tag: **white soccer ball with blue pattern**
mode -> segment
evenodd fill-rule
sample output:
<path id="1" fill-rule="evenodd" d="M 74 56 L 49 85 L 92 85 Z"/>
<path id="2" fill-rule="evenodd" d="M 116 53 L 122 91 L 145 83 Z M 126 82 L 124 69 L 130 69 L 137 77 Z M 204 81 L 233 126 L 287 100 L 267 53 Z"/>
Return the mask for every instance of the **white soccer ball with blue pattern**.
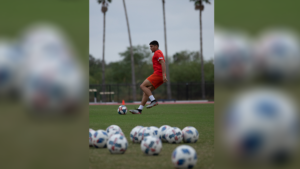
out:
<path id="1" fill-rule="evenodd" d="M 120 127 L 116 125 L 109 125 L 111 126 L 107 127 L 106 131 L 108 135 L 111 135 L 112 131 L 114 133 L 116 131 L 122 131 Z"/>
<path id="2" fill-rule="evenodd" d="M 166 138 L 165 137 L 165 131 L 166 133 L 167 129 L 172 128 L 168 125 L 164 125 L 160 127 L 158 131 L 158 136 L 162 141 L 163 142 L 167 142 Z"/>
<path id="3" fill-rule="evenodd" d="M 119 134 L 125 137 L 124 133 L 121 131 L 114 130 L 112 131 L 108 134 L 108 138 L 109 138 L 116 134 Z"/>
<path id="4" fill-rule="evenodd" d="M 285 29 L 279 30 L 268 30 L 262 33 L 260 37 L 256 42 L 255 50 L 256 52 L 255 60 L 257 65 L 259 65 L 258 69 L 260 69 L 262 75 L 266 75 L 268 79 L 272 80 L 276 80 L 281 82 L 283 80 L 290 80 L 294 79 L 299 78 L 300 66 L 300 51 L 299 47 L 300 43 L 298 37 L 298 35 L 293 32 L 289 30 L 283 30 Z"/>
<path id="5" fill-rule="evenodd" d="M 148 136 L 144 138 L 141 143 L 141 149 L 145 154 L 150 155 L 158 155 L 160 152 L 162 148 L 162 144 L 160 139 L 158 137 L 154 136 Z"/>
<path id="6" fill-rule="evenodd" d="M 10 91 L 14 89 L 15 88 L 13 88 L 16 82 L 17 77 L 15 76 L 19 74 L 18 72 L 18 68 L 24 66 L 20 66 L 17 64 L 20 59 L 13 54 L 16 53 L 16 49 L 14 49 L 13 44 L 7 40 L 5 39 L 1 39 L 0 37 L 0 97 L 6 97 L 3 95 L 9 94 Z"/>
<path id="7" fill-rule="evenodd" d="M 96 131 L 90 128 L 89 131 L 89 147 L 93 147 L 92 138 L 95 132 Z"/>
<path id="8" fill-rule="evenodd" d="M 122 115 L 126 115 L 127 111 L 127 107 L 123 105 L 121 105 L 120 107 L 119 105 L 117 112 L 118 110 L 118 114 Z"/>
<path id="9" fill-rule="evenodd" d="M 198 133 L 197 129 L 191 126 L 189 126 L 185 127 L 182 131 L 183 135 L 183 141 L 186 143 L 196 143 L 199 137 L 199 133 Z"/>
<path id="10" fill-rule="evenodd" d="M 108 142 L 107 143 L 107 147 L 109 151 L 113 154 L 124 154 L 127 149 L 128 145 L 127 139 L 123 136 L 119 134 L 116 134 L 109 138 Z"/>
<path id="11" fill-rule="evenodd" d="M 158 130 L 160 129 L 154 126 L 150 126 L 151 130 L 153 130 L 154 133 L 157 137 L 158 135 Z"/>
<path id="12" fill-rule="evenodd" d="M 149 127 L 143 127 L 143 128 L 139 130 L 138 137 L 138 141 L 141 142 L 145 137 L 150 136 L 155 136 L 155 134 L 153 130 Z"/>
<path id="13" fill-rule="evenodd" d="M 299 111 L 298 107 L 299 101 L 284 92 L 277 89 L 263 88 L 257 88 L 242 93 L 235 97 L 228 106 L 223 114 L 225 115 L 222 119 L 222 129 L 220 133 L 222 140 L 224 150 L 228 151 L 227 156 L 236 160 L 257 163 L 261 162 L 271 164 L 277 164 L 281 162 L 290 160 L 298 153 L 299 137 Z"/>
<path id="14" fill-rule="evenodd" d="M 186 145 L 182 145 L 180 146 L 179 146 L 173 151 L 171 160 L 175 167 L 176 168 L 188 168 L 188 169 L 192 168 L 196 165 L 197 161 L 197 154 L 195 150 L 190 146 Z"/>
<path id="15" fill-rule="evenodd" d="M 180 129 L 177 127 L 173 127 L 169 128 L 166 132 L 165 136 L 166 140 L 170 143 L 175 144 L 181 143 L 183 139 L 183 135 L 181 129 Z"/>
<path id="16" fill-rule="evenodd" d="M 106 132 L 103 130 L 97 130 L 93 135 L 92 140 L 93 146 L 96 148 L 106 148 L 106 144 L 108 140 L 108 136 Z"/>
<path id="17" fill-rule="evenodd" d="M 134 143 L 139 143 L 140 141 L 138 139 L 138 133 L 141 128 L 143 128 L 143 126 L 137 126 L 133 128 L 130 133 L 130 140 Z"/>

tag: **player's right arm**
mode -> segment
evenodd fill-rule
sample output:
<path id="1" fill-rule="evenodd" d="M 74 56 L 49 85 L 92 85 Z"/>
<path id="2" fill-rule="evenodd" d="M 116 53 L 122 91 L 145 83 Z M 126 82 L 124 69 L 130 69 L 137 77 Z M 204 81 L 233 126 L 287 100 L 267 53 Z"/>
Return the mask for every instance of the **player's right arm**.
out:
<path id="1" fill-rule="evenodd" d="M 159 60 L 159 64 L 160 63 L 162 67 L 162 71 L 163 79 L 164 83 L 167 82 L 166 72 L 166 68 L 165 61 L 163 60 Z"/>

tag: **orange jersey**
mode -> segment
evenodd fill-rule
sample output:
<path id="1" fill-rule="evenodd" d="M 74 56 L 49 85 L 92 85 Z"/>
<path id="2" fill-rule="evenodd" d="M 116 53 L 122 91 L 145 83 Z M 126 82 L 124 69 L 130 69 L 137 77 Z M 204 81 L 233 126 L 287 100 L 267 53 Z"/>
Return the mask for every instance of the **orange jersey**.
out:
<path id="1" fill-rule="evenodd" d="M 154 54 L 152 58 L 153 66 L 154 74 L 156 74 L 160 76 L 162 76 L 162 67 L 160 63 L 159 62 L 160 60 L 164 60 L 165 62 L 164 56 L 161 50 L 158 49 L 158 50 L 154 52 Z"/>

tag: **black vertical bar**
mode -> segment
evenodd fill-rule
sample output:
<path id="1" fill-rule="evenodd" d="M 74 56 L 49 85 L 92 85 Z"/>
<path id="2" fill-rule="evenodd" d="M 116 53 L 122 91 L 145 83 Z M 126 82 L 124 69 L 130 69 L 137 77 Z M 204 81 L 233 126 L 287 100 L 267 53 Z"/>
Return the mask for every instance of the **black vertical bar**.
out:
<path id="1" fill-rule="evenodd" d="M 188 91 L 187 89 L 188 93 L 187 91 L 188 99 L 189 100 L 190 95 L 189 94 L 190 84 L 188 84 Z"/>
<path id="2" fill-rule="evenodd" d="M 188 83 L 186 83 L 186 100 L 188 100 Z"/>
<path id="3" fill-rule="evenodd" d="M 193 85 L 194 87 L 193 83 L 190 87 L 192 97 L 191 95 L 191 97 L 192 101 L 194 99 L 194 95 L 195 95 L 193 92 Z"/>

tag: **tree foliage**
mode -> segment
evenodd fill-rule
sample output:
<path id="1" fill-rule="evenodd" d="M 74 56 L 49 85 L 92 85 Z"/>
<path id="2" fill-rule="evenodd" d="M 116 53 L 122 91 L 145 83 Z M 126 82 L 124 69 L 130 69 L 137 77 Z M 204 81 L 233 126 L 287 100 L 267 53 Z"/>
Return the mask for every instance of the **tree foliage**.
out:
<path id="1" fill-rule="evenodd" d="M 111 0 L 98 0 L 98 2 L 99 4 L 108 2 L 111 3 L 113 1 Z"/>
<path id="2" fill-rule="evenodd" d="M 189 0 L 195 2 L 195 5 L 199 5 L 203 3 L 201 2 L 204 2 L 210 4 L 211 4 L 210 1 L 211 0 Z"/>
<path id="3" fill-rule="evenodd" d="M 201 82 L 201 63 L 199 53 L 200 52 L 180 51 L 173 55 L 172 59 L 169 59 L 170 75 L 170 79 L 171 83 L 186 82 Z M 106 84 L 115 83 L 131 83 L 131 69 L 130 46 L 127 49 L 119 54 L 123 60 L 116 62 L 112 62 L 106 65 Z M 147 77 L 153 73 L 152 60 L 153 53 L 152 53 L 147 45 L 138 45 L 133 47 L 134 59 L 135 67 L 136 83 L 139 84 L 143 82 Z M 90 84 L 101 84 L 101 70 L 102 63 L 100 59 L 96 59 L 90 54 L 89 61 L 90 70 L 89 75 L 89 80 Z M 205 81 L 210 82 L 214 82 L 214 69 L 213 60 L 209 60 L 204 62 Z"/>

